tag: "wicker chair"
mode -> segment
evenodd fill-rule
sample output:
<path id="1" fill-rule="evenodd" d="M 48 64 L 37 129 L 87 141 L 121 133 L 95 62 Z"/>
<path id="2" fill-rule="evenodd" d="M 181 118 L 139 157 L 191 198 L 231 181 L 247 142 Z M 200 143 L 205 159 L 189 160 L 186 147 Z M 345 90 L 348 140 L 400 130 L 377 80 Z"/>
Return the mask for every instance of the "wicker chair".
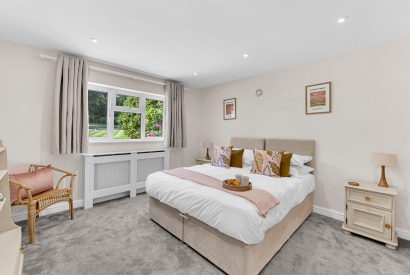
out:
<path id="1" fill-rule="evenodd" d="M 62 174 L 54 188 L 39 194 L 32 196 L 31 189 L 22 183 L 10 178 L 10 184 L 16 185 L 17 193 L 17 200 L 11 206 L 22 205 L 27 205 L 28 209 L 28 221 L 29 243 L 32 244 L 35 240 L 36 219 L 41 211 L 53 204 L 63 201 L 67 201 L 69 203 L 69 207 L 71 219 L 74 219 L 73 198 L 72 194 L 73 192 L 73 185 L 76 174 L 48 165 L 31 164 L 29 167 L 29 172 L 35 171 L 40 168 L 49 167 L 53 170 Z M 70 177 L 70 182 L 68 187 L 61 187 L 63 180 L 68 177 Z M 20 196 L 20 189 L 24 189 L 28 197 L 23 199 Z"/>

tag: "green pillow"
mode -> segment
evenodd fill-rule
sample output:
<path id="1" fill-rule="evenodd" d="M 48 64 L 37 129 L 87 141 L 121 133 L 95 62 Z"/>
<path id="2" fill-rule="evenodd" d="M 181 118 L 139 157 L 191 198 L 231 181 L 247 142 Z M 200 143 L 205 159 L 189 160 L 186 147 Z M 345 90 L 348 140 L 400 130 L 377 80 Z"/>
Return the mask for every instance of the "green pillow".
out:
<path id="1" fill-rule="evenodd" d="M 238 149 L 236 150 L 231 150 L 231 160 L 230 165 L 231 167 L 235 167 L 242 168 L 243 166 L 243 162 L 242 164 L 243 158 L 244 149 Z"/>

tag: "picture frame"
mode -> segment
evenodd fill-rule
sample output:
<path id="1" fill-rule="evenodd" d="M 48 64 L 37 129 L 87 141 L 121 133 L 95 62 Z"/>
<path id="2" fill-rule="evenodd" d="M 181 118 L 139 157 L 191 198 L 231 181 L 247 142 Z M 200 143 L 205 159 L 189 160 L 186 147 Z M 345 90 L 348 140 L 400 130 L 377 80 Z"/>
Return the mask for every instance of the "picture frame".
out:
<path id="1" fill-rule="evenodd" d="M 228 98 L 230 99 L 225 99 L 223 102 L 223 116 L 224 120 L 229 120 L 236 119 L 236 98 Z"/>
<path id="2" fill-rule="evenodd" d="M 307 115 L 316 114 L 331 113 L 331 81 L 322 83 L 305 86 L 305 114 Z"/>

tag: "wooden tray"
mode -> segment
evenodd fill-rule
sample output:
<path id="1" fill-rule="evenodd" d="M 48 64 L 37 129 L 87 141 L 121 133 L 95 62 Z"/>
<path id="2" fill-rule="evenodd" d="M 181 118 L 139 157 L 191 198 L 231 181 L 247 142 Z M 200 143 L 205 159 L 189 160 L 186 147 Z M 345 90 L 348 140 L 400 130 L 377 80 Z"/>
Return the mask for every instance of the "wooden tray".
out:
<path id="1" fill-rule="evenodd" d="M 226 179 L 223 183 L 223 188 L 228 190 L 235 191 L 243 192 L 244 191 L 248 191 L 252 189 L 252 183 L 250 182 L 248 186 L 236 186 L 230 185 L 225 182 L 227 181 Z"/>

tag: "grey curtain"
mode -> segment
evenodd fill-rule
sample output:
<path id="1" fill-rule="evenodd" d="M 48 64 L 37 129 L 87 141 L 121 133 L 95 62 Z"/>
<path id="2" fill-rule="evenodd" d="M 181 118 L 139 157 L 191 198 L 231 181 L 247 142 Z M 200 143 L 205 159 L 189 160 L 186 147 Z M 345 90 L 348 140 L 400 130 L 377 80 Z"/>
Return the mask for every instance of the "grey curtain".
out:
<path id="1" fill-rule="evenodd" d="M 52 153 L 63 154 L 73 154 L 86 152 L 88 143 L 87 137 L 88 133 L 88 94 L 87 90 L 88 76 L 88 65 L 86 61 L 77 57 L 63 55 L 59 55 L 57 59 L 57 64 L 55 80 L 54 95 L 52 110 Z"/>
<path id="2" fill-rule="evenodd" d="M 173 81 L 167 81 L 166 89 L 167 113 L 167 148 L 182 148 L 186 147 L 187 142 L 186 137 L 185 120 L 184 107 L 184 86 L 180 83 Z"/>

